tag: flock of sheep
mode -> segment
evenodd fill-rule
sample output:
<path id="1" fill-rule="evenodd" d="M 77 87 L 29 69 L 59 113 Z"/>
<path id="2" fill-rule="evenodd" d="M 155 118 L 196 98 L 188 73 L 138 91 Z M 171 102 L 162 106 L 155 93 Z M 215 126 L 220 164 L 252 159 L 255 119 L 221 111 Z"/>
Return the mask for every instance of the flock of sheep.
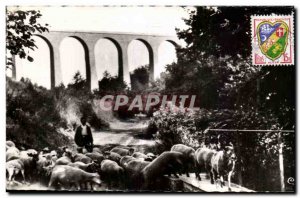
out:
<path id="1" fill-rule="evenodd" d="M 87 152 L 79 153 L 66 147 L 60 147 L 56 150 L 49 151 L 48 147 L 39 152 L 33 149 L 20 151 L 12 141 L 6 141 L 6 168 L 8 184 L 19 181 L 32 183 L 39 182 L 49 187 L 49 189 L 72 190 L 97 190 L 103 180 L 109 187 L 118 186 L 122 186 L 127 189 L 142 190 L 152 190 L 159 180 L 165 175 L 173 175 L 176 177 L 184 173 L 189 177 L 189 173 L 195 172 L 197 179 L 201 180 L 200 171 L 206 171 L 210 176 L 212 184 L 221 181 L 221 187 L 224 186 L 224 176 L 228 174 L 228 187 L 230 191 L 230 179 L 235 167 L 236 157 L 232 146 L 226 146 L 224 149 L 218 150 L 202 147 L 196 150 L 183 144 L 177 144 L 172 147 L 170 151 L 166 151 L 158 155 L 151 153 L 144 154 L 136 151 L 133 147 L 119 146 L 115 147 L 108 151 L 103 151 L 95 146 L 92 153 Z"/>

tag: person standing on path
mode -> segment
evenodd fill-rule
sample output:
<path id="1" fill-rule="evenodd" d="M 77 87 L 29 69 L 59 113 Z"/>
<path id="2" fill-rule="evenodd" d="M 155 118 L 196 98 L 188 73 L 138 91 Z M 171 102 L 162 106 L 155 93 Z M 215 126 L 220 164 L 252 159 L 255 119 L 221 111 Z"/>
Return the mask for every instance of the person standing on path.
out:
<path id="1" fill-rule="evenodd" d="M 92 152 L 93 148 L 93 138 L 92 134 L 91 129 L 86 123 L 86 118 L 83 116 L 81 119 L 81 125 L 77 127 L 75 135 L 75 142 L 79 148 L 77 149 L 80 151 L 82 151 L 82 147 L 87 148 L 85 149 L 89 152 Z"/>

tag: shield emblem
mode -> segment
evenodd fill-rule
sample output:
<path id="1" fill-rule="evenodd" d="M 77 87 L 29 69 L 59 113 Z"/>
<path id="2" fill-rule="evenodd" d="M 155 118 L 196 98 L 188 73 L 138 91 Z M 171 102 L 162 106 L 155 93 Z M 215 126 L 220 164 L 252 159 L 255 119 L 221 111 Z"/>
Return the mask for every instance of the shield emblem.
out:
<path id="1" fill-rule="evenodd" d="M 261 51 L 265 56 L 273 61 L 279 58 L 285 52 L 288 42 L 289 31 L 288 27 L 286 23 L 282 21 L 276 21 L 272 23 L 268 21 L 263 21 L 258 25 L 257 29 L 258 39 L 258 43 Z"/>

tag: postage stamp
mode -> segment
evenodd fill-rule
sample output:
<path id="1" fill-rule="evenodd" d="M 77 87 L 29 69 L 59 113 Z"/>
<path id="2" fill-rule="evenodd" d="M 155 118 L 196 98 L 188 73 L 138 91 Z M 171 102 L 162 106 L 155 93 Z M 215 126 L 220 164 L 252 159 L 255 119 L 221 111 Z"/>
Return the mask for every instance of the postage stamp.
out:
<path id="1" fill-rule="evenodd" d="M 251 20 L 252 42 L 252 64 L 255 65 L 294 65 L 294 28 L 293 15 L 272 15 L 270 16 L 252 16 Z"/>

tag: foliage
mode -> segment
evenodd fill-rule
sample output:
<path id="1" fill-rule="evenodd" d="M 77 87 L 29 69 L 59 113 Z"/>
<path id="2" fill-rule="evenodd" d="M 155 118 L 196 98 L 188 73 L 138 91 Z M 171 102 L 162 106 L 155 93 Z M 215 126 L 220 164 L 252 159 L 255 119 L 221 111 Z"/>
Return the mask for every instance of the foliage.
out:
<path id="1" fill-rule="evenodd" d="M 131 89 L 137 91 L 141 91 L 147 89 L 149 86 L 149 65 L 145 65 L 137 68 L 130 74 L 131 84 Z"/>
<path id="2" fill-rule="evenodd" d="M 102 95 L 118 93 L 120 93 L 124 92 L 127 88 L 127 86 L 125 82 L 121 80 L 122 79 L 117 76 L 111 76 L 106 70 L 104 73 L 104 77 L 98 82 L 99 88 L 98 93 Z"/>
<path id="3" fill-rule="evenodd" d="M 16 143 L 26 148 L 30 148 L 41 149 L 47 146 L 51 148 L 58 145 L 59 146 L 68 144 L 70 141 L 67 137 L 58 132 L 61 127 L 66 127 L 66 122 L 60 118 L 59 112 L 55 109 L 55 103 L 52 96 L 52 93 L 44 88 L 32 84 L 29 79 L 24 79 L 19 82 L 15 82 L 7 78 L 6 82 L 7 86 L 6 108 L 7 126 L 7 139 L 12 140 Z"/>
<path id="4" fill-rule="evenodd" d="M 247 59 L 251 56 L 251 25 L 250 23 L 251 15 L 258 15 L 281 14 L 281 15 L 290 14 L 294 11 L 294 8 L 289 6 L 283 7 L 262 7 L 237 7 L 239 6 L 231 7 L 199 7 L 194 10 L 189 10 L 190 17 L 184 20 L 188 28 L 184 30 L 178 30 L 177 28 L 179 38 L 185 40 L 187 44 L 187 47 L 179 51 L 179 58 L 187 60 L 192 60 L 201 62 L 206 60 L 209 56 L 213 55 L 217 57 L 224 57 L 228 55 L 234 59 L 239 60 L 240 58 Z"/>
<path id="5" fill-rule="evenodd" d="M 202 108 L 234 108 L 241 107 L 249 109 L 254 107 L 262 110 L 271 108 L 274 113 L 286 115 L 281 117 L 290 128 L 294 128 L 295 96 L 295 67 L 255 67 L 251 65 L 251 26 L 250 21 L 251 15 L 258 14 L 290 14 L 294 11 L 293 7 L 197 7 L 196 10 L 190 10 L 190 17 L 184 21 L 189 28 L 182 30 L 177 29 L 178 38 L 185 40 L 187 47 L 183 48 L 177 48 L 178 62 L 167 66 L 166 85 L 166 90 L 197 94 Z M 289 86 L 292 89 L 284 89 Z"/>
<path id="6" fill-rule="evenodd" d="M 223 144 L 228 145 L 230 141 L 235 146 L 238 157 L 237 171 L 241 174 L 242 179 L 245 186 L 255 190 L 263 191 L 270 190 L 279 190 L 278 157 L 278 150 L 277 133 L 261 133 L 245 132 L 241 133 L 233 132 L 208 132 L 207 128 L 232 129 L 255 129 L 259 130 L 276 129 L 280 129 L 276 115 L 269 112 L 245 111 L 241 108 L 236 110 L 221 109 L 217 110 L 213 110 L 201 109 L 197 111 L 193 111 L 186 109 L 176 108 L 172 110 L 168 109 L 161 109 L 155 112 L 149 126 L 157 132 L 155 136 L 164 146 L 165 150 L 169 150 L 172 145 L 180 143 L 190 146 L 196 149 L 203 145 L 207 145 L 210 143 L 216 143 L 218 135 L 222 135 Z M 291 141 L 293 134 L 284 134 L 284 148 L 286 160 L 284 162 L 287 178 L 293 173 L 294 167 L 289 161 L 294 159 L 293 154 L 294 145 Z M 236 174 L 234 179 L 236 182 L 238 174 Z M 258 175 L 252 173 L 260 173 Z"/>
<path id="7" fill-rule="evenodd" d="M 32 37 L 36 32 L 41 33 L 48 31 L 48 24 L 42 25 L 39 21 L 42 15 L 39 10 L 30 10 L 26 11 L 18 10 L 8 10 L 7 8 L 6 13 L 6 49 L 13 55 L 17 55 L 21 58 L 27 58 L 27 60 L 32 62 L 33 58 L 27 54 L 28 49 L 35 50 L 37 47 L 33 38 Z M 11 58 L 7 62 L 7 66 L 12 65 Z"/>

